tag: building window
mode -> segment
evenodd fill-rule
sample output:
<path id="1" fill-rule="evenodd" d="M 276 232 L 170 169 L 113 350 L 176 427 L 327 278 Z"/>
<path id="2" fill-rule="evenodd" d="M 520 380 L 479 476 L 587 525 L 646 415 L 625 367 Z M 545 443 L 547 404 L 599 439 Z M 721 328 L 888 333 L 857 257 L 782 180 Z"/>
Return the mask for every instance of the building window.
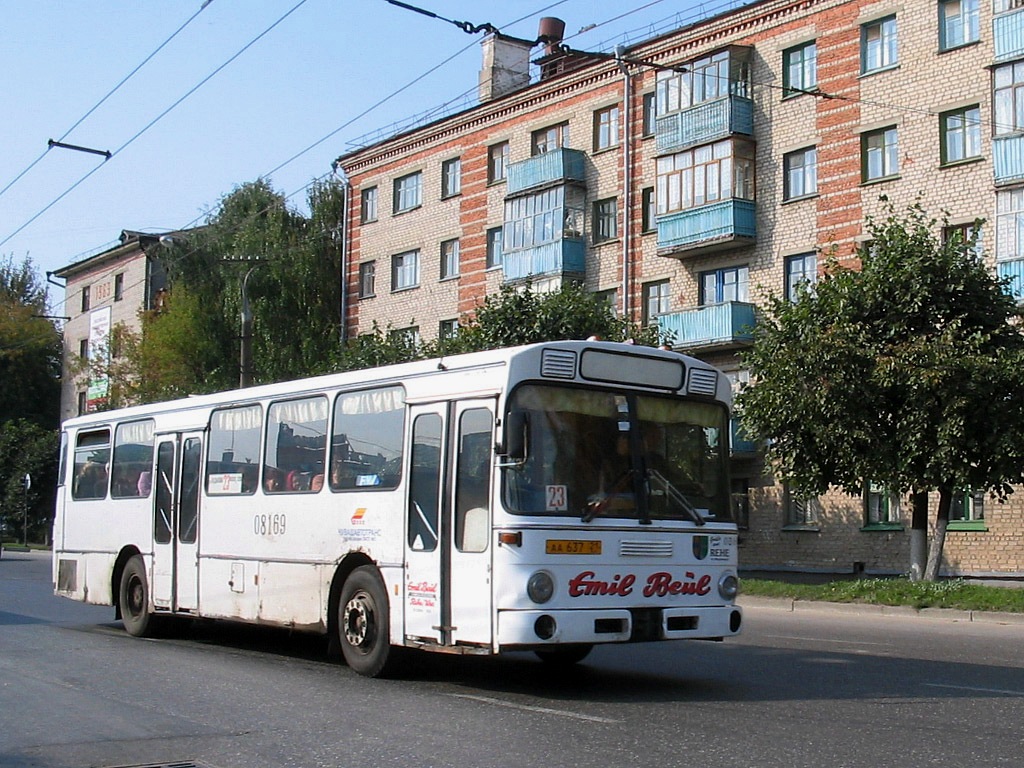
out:
<path id="1" fill-rule="evenodd" d="M 615 317 L 618 317 L 618 289 L 612 289 L 595 292 L 595 297 L 599 303 L 607 307 L 609 314 Z"/>
<path id="2" fill-rule="evenodd" d="M 863 25 L 861 29 L 862 74 L 895 67 L 898 62 L 897 51 L 897 28 L 895 15 Z"/>
<path id="3" fill-rule="evenodd" d="M 440 250 L 440 279 L 443 280 L 459 276 L 460 250 L 459 239 L 451 239 L 441 243 Z"/>
<path id="4" fill-rule="evenodd" d="M 420 206 L 422 197 L 422 172 L 417 172 L 395 179 L 394 184 L 393 212 L 397 214 Z"/>
<path id="5" fill-rule="evenodd" d="M 392 290 L 396 291 L 416 287 L 419 283 L 419 250 L 413 250 L 392 256 Z"/>
<path id="6" fill-rule="evenodd" d="M 418 325 L 405 328 L 395 329 L 388 332 L 388 337 L 391 342 L 405 345 L 411 349 L 417 349 L 420 345 L 421 339 Z"/>
<path id="7" fill-rule="evenodd" d="M 91 304 L 90 295 L 91 297 L 90 286 L 83 286 L 81 293 L 81 312 L 89 311 Z"/>
<path id="8" fill-rule="evenodd" d="M 995 119 L 994 134 L 999 135 L 1012 134 L 1024 130 L 1024 61 L 996 67 L 994 71 L 994 101 Z"/>
<path id="9" fill-rule="evenodd" d="M 359 298 L 366 298 L 375 296 L 375 261 L 370 261 L 359 264 Z"/>
<path id="10" fill-rule="evenodd" d="M 977 258 L 982 258 L 981 229 L 976 230 L 974 222 L 943 227 L 942 232 L 942 244 L 952 244 L 965 253 L 969 253 Z"/>
<path id="11" fill-rule="evenodd" d="M 503 227 L 496 227 L 487 230 L 486 260 L 485 264 L 487 269 L 491 269 L 501 267 L 503 263 Z"/>
<path id="12" fill-rule="evenodd" d="M 940 114 L 941 156 L 941 163 L 945 165 L 981 156 L 981 133 L 980 110 L 977 106 L 973 106 Z"/>
<path id="13" fill-rule="evenodd" d="M 748 302 L 749 267 L 745 266 L 724 268 L 701 273 L 701 288 L 700 305 L 707 305 L 733 301 Z"/>
<path id="14" fill-rule="evenodd" d="M 89 356 L 89 338 L 85 338 L 80 340 L 79 347 L 79 356 L 81 360 L 88 360 Z"/>
<path id="15" fill-rule="evenodd" d="M 862 134 L 862 151 L 863 181 L 867 182 L 895 176 L 898 172 L 898 145 L 897 128 L 891 127 Z"/>
<path id="16" fill-rule="evenodd" d="M 593 144 L 595 152 L 619 145 L 619 124 L 620 110 L 618 105 L 594 111 L 594 140 Z"/>
<path id="17" fill-rule="evenodd" d="M 996 261 L 1016 260 L 1024 257 L 1024 188 L 996 191 Z"/>
<path id="18" fill-rule="evenodd" d="M 821 506 L 818 498 L 805 498 L 797 496 L 786 483 L 783 488 L 783 505 L 785 513 L 785 526 L 796 528 L 817 527 L 819 523 Z"/>
<path id="19" fill-rule="evenodd" d="M 793 302 L 798 298 L 801 288 L 808 291 L 813 291 L 813 287 L 817 281 L 817 256 L 814 252 L 788 257 L 785 262 L 785 297 L 787 301 Z"/>
<path id="20" fill-rule="evenodd" d="M 509 144 L 507 141 L 492 145 L 488 149 L 488 183 L 493 183 L 502 181 L 506 178 L 507 168 L 509 160 Z"/>
<path id="21" fill-rule="evenodd" d="M 784 200 L 792 200 L 817 194 L 817 159 L 815 146 L 784 155 Z"/>
<path id="22" fill-rule="evenodd" d="M 378 188 L 375 186 L 361 190 L 361 206 L 360 219 L 361 223 L 366 223 L 376 221 L 378 217 Z"/>
<path id="23" fill-rule="evenodd" d="M 731 94 L 748 98 L 750 82 L 749 62 L 728 51 L 721 51 L 710 56 L 696 60 L 683 72 L 665 70 L 658 72 L 656 90 L 656 114 L 664 115 Z"/>
<path id="24" fill-rule="evenodd" d="M 643 325 L 655 324 L 657 316 L 668 312 L 670 307 L 669 286 L 669 281 L 665 280 L 646 284 L 643 287 Z"/>
<path id="25" fill-rule="evenodd" d="M 901 524 L 900 503 L 898 495 L 893 494 L 881 485 L 871 482 L 866 485 L 864 491 L 865 527 L 878 526 L 891 526 Z"/>
<path id="26" fill-rule="evenodd" d="M 940 24 L 939 22 L 940 50 L 947 50 L 975 42 L 980 39 L 979 0 L 942 0 L 939 4 Z"/>
<path id="27" fill-rule="evenodd" d="M 984 491 L 969 491 L 956 492 L 953 496 L 949 513 L 949 521 L 951 525 L 958 523 L 979 523 L 984 521 Z"/>
<path id="28" fill-rule="evenodd" d="M 536 156 L 568 146 L 569 140 L 569 124 L 565 122 L 535 131 L 531 134 L 531 155 Z"/>
<path id="29" fill-rule="evenodd" d="M 617 198 L 610 198 L 593 202 L 593 243 L 601 243 L 618 238 L 617 223 Z"/>
<path id="30" fill-rule="evenodd" d="M 791 48 L 783 52 L 783 97 L 794 96 L 802 92 L 813 91 L 817 90 L 817 75 L 816 42 L 813 41 Z"/>
<path id="31" fill-rule="evenodd" d="M 461 194 L 461 158 L 453 158 L 443 162 L 442 167 L 441 198 L 448 198 Z"/>
<path id="32" fill-rule="evenodd" d="M 746 142 L 726 140 L 675 154 L 657 158 L 657 213 L 661 214 L 695 208 L 731 198 L 754 200 L 754 164 L 752 147 Z"/>
<path id="33" fill-rule="evenodd" d="M 572 187 L 558 186 L 528 195 L 506 200 L 504 216 L 504 239 L 503 250 L 507 252 L 534 247 L 566 238 L 579 238 L 583 236 L 583 212 L 582 191 Z"/>
<path id="34" fill-rule="evenodd" d="M 115 302 L 123 300 L 124 288 L 124 273 L 119 273 L 114 275 L 114 284 L 113 293 Z"/>
<path id="35" fill-rule="evenodd" d="M 642 201 L 641 220 L 642 232 L 647 233 L 656 231 L 656 208 L 654 190 L 653 186 L 642 189 Z"/>
<path id="36" fill-rule="evenodd" d="M 440 320 L 438 335 L 439 340 L 444 341 L 454 339 L 457 334 L 459 325 L 457 319 Z"/>
<path id="37" fill-rule="evenodd" d="M 657 99 L 656 100 L 657 93 L 652 91 L 643 95 L 642 110 L 642 134 L 644 137 L 653 136 L 656 131 L 656 123 L 657 111 L 656 107 Z"/>

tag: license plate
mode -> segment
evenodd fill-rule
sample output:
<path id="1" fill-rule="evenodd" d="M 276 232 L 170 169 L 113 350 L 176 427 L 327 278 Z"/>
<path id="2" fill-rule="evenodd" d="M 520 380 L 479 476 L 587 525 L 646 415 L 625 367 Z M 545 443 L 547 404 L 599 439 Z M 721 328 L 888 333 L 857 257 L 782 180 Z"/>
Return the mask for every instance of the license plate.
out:
<path id="1" fill-rule="evenodd" d="M 602 542 L 598 540 L 546 540 L 546 554 L 553 554 L 586 555 L 594 555 L 601 554 L 602 550 Z"/>

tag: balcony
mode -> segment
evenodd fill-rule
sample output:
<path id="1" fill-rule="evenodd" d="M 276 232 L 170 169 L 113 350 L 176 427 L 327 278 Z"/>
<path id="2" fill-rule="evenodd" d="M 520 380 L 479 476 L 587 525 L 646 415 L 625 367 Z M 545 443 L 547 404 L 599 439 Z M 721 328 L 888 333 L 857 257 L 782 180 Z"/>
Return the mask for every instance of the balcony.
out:
<path id="1" fill-rule="evenodd" d="M 755 202 L 747 200 L 732 199 L 712 204 L 657 216 L 657 255 L 681 258 L 691 255 L 703 255 L 710 252 L 752 244 L 756 241 Z"/>
<path id="2" fill-rule="evenodd" d="M 995 59 L 999 62 L 1021 57 L 1024 53 L 1024 8 L 1018 3 L 1012 3 L 1018 7 L 993 17 L 993 34 L 995 53 Z"/>
<path id="3" fill-rule="evenodd" d="M 758 444 L 749 437 L 743 428 L 738 417 L 733 416 L 730 420 L 730 451 L 732 455 L 743 454 L 752 454 L 758 452 Z"/>
<path id="4" fill-rule="evenodd" d="M 997 263 L 997 273 L 999 278 L 1010 278 L 1008 289 L 1011 295 L 1019 302 L 1024 301 L 1024 259 L 1020 259 L 1009 261 L 1002 261 Z"/>
<path id="5" fill-rule="evenodd" d="M 520 192 L 541 188 L 548 185 L 569 182 L 585 182 L 586 156 L 583 151 L 561 148 L 522 161 L 509 164 L 507 171 L 506 194 L 511 195 Z"/>
<path id="6" fill-rule="evenodd" d="M 657 323 L 660 331 L 672 335 L 672 347 L 690 351 L 699 349 L 724 348 L 748 345 L 752 340 L 755 321 L 755 307 L 751 303 L 730 301 L 717 304 L 707 305 L 658 316 Z"/>
<path id="7" fill-rule="evenodd" d="M 505 252 L 503 256 L 503 273 L 506 283 L 531 278 L 565 276 L 583 277 L 585 270 L 585 241 L 581 238 L 564 238 L 558 240 L 515 251 Z"/>
<path id="8" fill-rule="evenodd" d="M 1017 182 L 1024 180 L 1024 135 L 995 136 L 992 140 L 994 175 L 996 185 Z"/>
<path id="9" fill-rule="evenodd" d="M 748 98 L 730 95 L 726 97 L 707 102 L 673 113 L 656 118 L 656 146 L 659 154 L 666 154 L 709 143 L 738 134 L 753 136 L 753 101 Z"/>

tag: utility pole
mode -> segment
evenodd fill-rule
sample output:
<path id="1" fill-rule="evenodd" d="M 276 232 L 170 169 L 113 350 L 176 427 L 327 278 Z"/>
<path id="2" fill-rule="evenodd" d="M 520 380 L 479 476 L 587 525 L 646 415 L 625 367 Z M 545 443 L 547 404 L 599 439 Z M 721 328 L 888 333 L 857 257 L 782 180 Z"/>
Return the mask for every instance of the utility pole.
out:
<path id="1" fill-rule="evenodd" d="M 23 499 L 23 545 L 27 548 L 28 544 L 27 539 L 28 527 L 27 517 L 28 519 L 28 493 L 31 486 L 31 477 L 29 473 L 26 473 L 21 482 L 22 482 L 24 494 Z"/>
<path id="2" fill-rule="evenodd" d="M 241 289 L 241 324 L 240 347 L 240 371 L 239 384 L 240 388 L 246 388 L 252 385 L 252 334 L 253 316 L 248 298 L 248 281 L 253 272 L 265 262 L 259 262 L 250 268 L 243 279 Z"/>

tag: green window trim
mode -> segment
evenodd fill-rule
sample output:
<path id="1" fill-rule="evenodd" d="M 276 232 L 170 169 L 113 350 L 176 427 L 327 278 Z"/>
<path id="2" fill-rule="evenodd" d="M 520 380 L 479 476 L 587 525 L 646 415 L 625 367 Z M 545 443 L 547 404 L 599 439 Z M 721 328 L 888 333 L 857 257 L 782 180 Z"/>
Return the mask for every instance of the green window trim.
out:
<path id="1" fill-rule="evenodd" d="M 960 520 L 956 521 L 949 521 L 947 525 L 947 531 L 954 532 L 987 532 L 988 528 L 984 520 L 971 520 L 967 521 Z"/>
<path id="2" fill-rule="evenodd" d="M 861 526 L 860 531 L 863 532 L 883 532 L 902 531 L 906 529 L 903 524 L 898 522 L 881 522 L 877 523 L 871 523 Z"/>

